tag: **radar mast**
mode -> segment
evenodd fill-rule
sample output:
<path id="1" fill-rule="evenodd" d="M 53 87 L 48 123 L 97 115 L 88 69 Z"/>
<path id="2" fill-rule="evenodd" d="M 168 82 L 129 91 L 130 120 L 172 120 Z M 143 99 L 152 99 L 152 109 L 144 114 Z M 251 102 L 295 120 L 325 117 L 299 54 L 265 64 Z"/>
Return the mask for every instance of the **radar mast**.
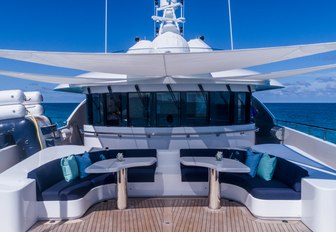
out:
<path id="1" fill-rule="evenodd" d="M 183 7 L 184 1 L 182 0 L 156 0 L 154 1 L 155 9 L 155 15 L 151 17 L 154 20 L 155 24 L 155 37 L 164 33 L 168 31 L 183 35 L 183 31 L 185 21 Z M 178 18 L 176 14 L 177 9 L 180 9 L 179 16 Z"/>

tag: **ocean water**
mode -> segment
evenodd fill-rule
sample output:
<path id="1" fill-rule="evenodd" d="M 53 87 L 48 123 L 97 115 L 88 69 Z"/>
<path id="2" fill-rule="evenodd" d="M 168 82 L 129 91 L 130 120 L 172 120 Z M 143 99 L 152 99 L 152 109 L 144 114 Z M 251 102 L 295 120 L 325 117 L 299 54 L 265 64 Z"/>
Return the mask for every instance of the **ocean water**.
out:
<path id="1" fill-rule="evenodd" d="M 278 121 L 279 123 L 303 132 L 331 142 L 336 143 L 336 103 L 269 103 L 264 105 L 268 106 L 267 107 L 277 120 L 281 120 L 311 125 L 319 127 L 328 128 L 332 130 L 325 130 L 317 128 L 300 125 Z"/>
<path id="2" fill-rule="evenodd" d="M 335 131 L 326 131 L 316 128 L 293 124 L 289 123 L 280 122 L 278 123 L 315 136 L 327 140 L 336 144 L 336 103 L 268 103 L 264 105 L 268 106 L 267 107 L 277 120 L 281 120 L 312 125 L 320 127 L 334 129 Z M 44 103 L 43 105 L 45 109 L 45 115 L 51 118 L 52 122 L 57 123 L 59 126 L 64 125 L 64 123 L 73 111 L 78 105 L 78 103 Z"/>
<path id="3" fill-rule="evenodd" d="M 66 120 L 67 120 L 70 115 L 79 104 L 80 103 L 45 103 L 41 104 L 43 105 L 45 113 L 44 114 L 50 118 L 53 123 L 55 123 L 60 126 L 64 125 Z"/>

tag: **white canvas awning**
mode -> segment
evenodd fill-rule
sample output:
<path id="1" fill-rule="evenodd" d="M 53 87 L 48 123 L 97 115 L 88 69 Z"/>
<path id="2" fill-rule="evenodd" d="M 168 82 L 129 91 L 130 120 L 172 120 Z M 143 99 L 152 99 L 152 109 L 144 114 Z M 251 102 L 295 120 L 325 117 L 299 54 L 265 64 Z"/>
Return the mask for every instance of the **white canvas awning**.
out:
<path id="1" fill-rule="evenodd" d="M 59 84 L 67 84 L 72 87 L 82 87 L 86 86 L 132 84 L 179 84 L 202 83 L 219 83 L 217 84 L 229 83 L 255 85 L 266 85 L 263 81 L 309 73 L 334 68 L 336 68 L 336 64 L 331 64 L 329 65 L 317 66 L 313 67 L 291 70 L 287 70 L 268 73 L 259 73 L 247 70 L 234 70 L 226 72 L 222 72 L 210 74 L 186 76 L 155 77 L 151 76 L 147 77 L 143 76 L 129 76 L 121 74 L 93 73 L 86 73 L 75 77 L 41 74 L 4 71 L 0 70 L 0 75 L 5 76 L 29 80 L 48 83 Z"/>
<path id="2" fill-rule="evenodd" d="M 147 76 L 169 76 L 190 75 L 215 72 L 249 67 L 302 57 L 332 51 L 336 50 L 336 43 L 324 43 L 318 44 L 278 47 L 221 51 L 216 51 L 188 53 L 171 53 L 149 54 L 106 53 L 86 53 L 54 52 L 23 51 L 11 50 L 0 50 L 0 57 L 23 61 L 74 69 L 97 72 Z"/>
<path id="3" fill-rule="evenodd" d="M 305 74 L 315 72 L 321 71 L 329 69 L 336 68 L 336 64 L 332 64 L 328 65 L 318 66 L 305 68 L 290 70 L 279 71 L 267 73 L 261 73 L 244 76 L 236 77 L 227 77 L 229 76 L 223 77 L 216 77 L 216 79 L 224 80 L 233 80 L 237 79 L 250 80 L 264 80 L 275 79 L 293 76 Z"/>

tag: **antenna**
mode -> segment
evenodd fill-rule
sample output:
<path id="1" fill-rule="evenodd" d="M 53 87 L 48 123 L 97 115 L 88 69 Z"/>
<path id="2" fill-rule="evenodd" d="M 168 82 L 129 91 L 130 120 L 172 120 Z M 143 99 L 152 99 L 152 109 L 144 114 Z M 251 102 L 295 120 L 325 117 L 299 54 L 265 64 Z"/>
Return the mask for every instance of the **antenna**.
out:
<path id="1" fill-rule="evenodd" d="M 233 43 L 232 26 L 232 22 L 231 11 L 231 7 L 230 0 L 228 0 L 228 6 L 229 18 L 230 32 L 230 36 L 231 50 L 235 49 L 234 48 Z"/>
<path id="2" fill-rule="evenodd" d="M 105 53 L 107 53 L 107 39 L 108 39 L 107 37 L 108 27 L 107 23 L 108 25 L 108 19 L 107 21 L 108 15 L 108 0 L 105 0 L 105 47 L 104 45 L 105 49 Z"/>
<path id="3" fill-rule="evenodd" d="M 156 25 L 160 22 L 160 28 L 156 27 L 155 32 L 156 36 L 165 32 L 168 30 L 170 31 L 174 30 L 175 33 L 178 33 L 183 34 L 183 25 L 185 21 L 185 19 L 183 15 L 184 10 L 183 9 L 182 10 L 184 1 L 182 0 L 162 0 L 158 1 L 155 1 L 155 15 L 151 17 L 155 21 Z M 182 14 L 177 19 L 175 12 L 176 8 L 181 8 L 180 14 Z"/>
<path id="4" fill-rule="evenodd" d="M 159 6 L 159 2 L 158 0 L 154 0 L 154 13 L 157 18 L 158 14 L 158 10 L 157 10 Z M 154 38 L 158 35 L 158 31 L 157 22 L 158 21 L 154 20 Z"/>

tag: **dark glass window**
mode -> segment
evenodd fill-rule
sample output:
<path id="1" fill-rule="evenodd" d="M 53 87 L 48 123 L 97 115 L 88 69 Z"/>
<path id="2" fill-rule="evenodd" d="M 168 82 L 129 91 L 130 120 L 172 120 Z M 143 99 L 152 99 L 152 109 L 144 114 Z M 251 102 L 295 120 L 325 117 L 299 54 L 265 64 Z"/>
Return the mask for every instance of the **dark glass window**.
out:
<path id="1" fill-rule="evenodd" d="M 233 125 L 246 124 L 251 122 L 251 93 L 243 92 L 208 92 L 201 91 L 197 92 L 169 92 L 147 93 L 143 92 L 135 93 L 129 93 L 93 94 L 87 95 L 87 107 L 88 123 L 96 126 L 149 127 L 203 126 L 210 126 Z"/>
<path id="2" fill-rule="evenodd" d="M 102 94 L 92 94 L 92 121 L 93 125 L 99 126 L 103 126 L 104 124 L 104 102 L 105 104 L 104 95 Z"/>
<path id="3" fill-rule="evenodd" d="M 230 93 L 228 92 L 211 92 L 210 97 L 210 125 L 229 125 L 230 123 Z"/>
<path id="4" fill-rule="evenodd" d="M 156 96 L 156 108 L 157 126 L 169 127 L 174 126 L 179 126 L 180 122 L 180 113 L 179 115 L 180 107 L 180 93 L 174 92 L 176 93 L 170 93 L 164 92 L 166 93 L 157 93 Z"/>
<path id="5" fill-rule="evenodd" d="M 184 95 L 184 106 L 182 110 L 183 112 L 183 125 L 190 126 L 203 126 L 208 125 L 208 93 L 206 92 L 186 92 Z"/>
<path id="6" fill-rule="evenodd" d="M 246 120 L 246 93 L 235 93 L 235 117 L 234 124 L 245 124 Z"/>
<path id="7" fill-rule="evenodd" d="M 129 105 L 129 126 L 140 127 L 147 127 L 152 125 L 155 126 L 155 122 L 152 120 L 152 114 L 156 112 L 152 110 L 152 100 L 151 93 L 129 93 L 129 99 L 128 97 Z"/>
<path id="8" fill-rule="evenodd" d="M 106 97 L 106 125 L 109 126 L 127 126 L 127 98 L 126 94 L 116 93 L 112 93 L 114 94 L 107 94 Z"/>

